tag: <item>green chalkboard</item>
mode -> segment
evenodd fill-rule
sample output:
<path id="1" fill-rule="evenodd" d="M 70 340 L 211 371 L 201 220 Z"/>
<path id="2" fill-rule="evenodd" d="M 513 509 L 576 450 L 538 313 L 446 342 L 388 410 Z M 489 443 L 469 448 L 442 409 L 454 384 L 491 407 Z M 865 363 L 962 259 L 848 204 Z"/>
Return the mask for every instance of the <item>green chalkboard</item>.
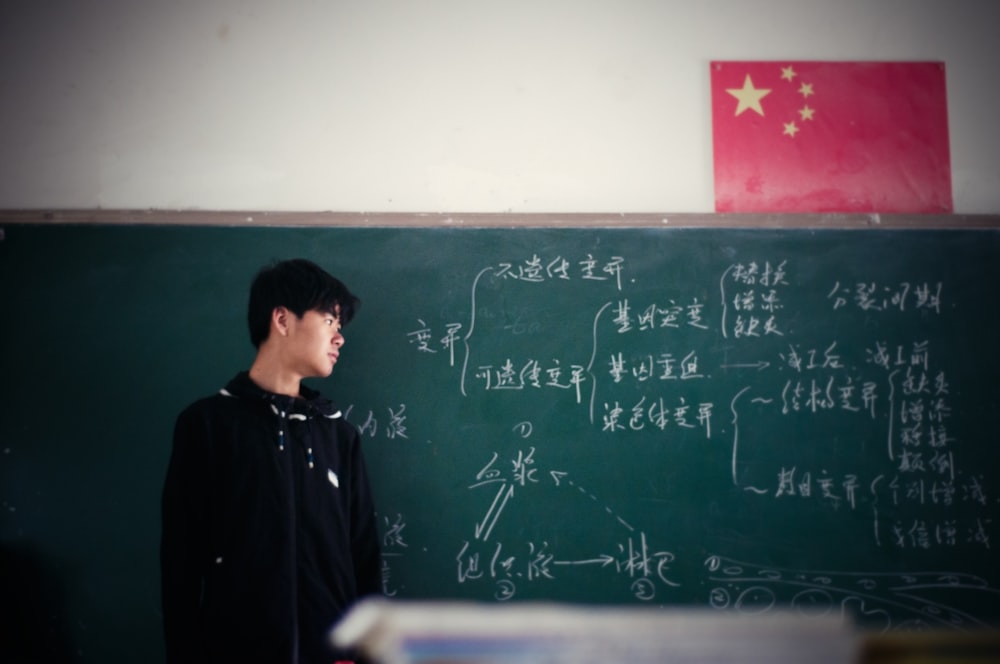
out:
<path id="1" fill-rule="evenodd" d="M 364 300 L 334 375 L 319 384 L 363 431 L 383 531 L 385 590 L 392 597 L 699 606 L 756 613 L 789 606 L 808 613 L 847 612 L 872 629 L 995 626 L 1000 615 L 1000 453 L 994 420 L 1000 411 L 999 230 L 859 230 L 692 228 L 287 228 L 14 224 L 6 227 L 0 246 L 2 388 L 0 394 L 0 545 L 3 612 L 26 650 L 32 637 L 70 661 L 160 661 L 158 503 L 174 417 L 191 400 L 214 392 L 253 358 L 244 322 L 247 286 L 257 268 L 274 259 L 303 256 L 325 265 Z"/>

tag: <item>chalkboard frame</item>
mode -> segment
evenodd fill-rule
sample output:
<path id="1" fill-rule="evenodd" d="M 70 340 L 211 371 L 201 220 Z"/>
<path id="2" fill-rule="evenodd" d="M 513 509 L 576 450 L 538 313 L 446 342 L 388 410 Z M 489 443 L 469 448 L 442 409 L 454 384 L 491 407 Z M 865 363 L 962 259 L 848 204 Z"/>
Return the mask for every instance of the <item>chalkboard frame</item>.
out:
<path id="1" fill-rule="evenodd" d="M 230 226 L 326 227 L 555 228 L 694 228 L 698 227 L 764 229 L 788 228 L 843 229 L 979 229 L 1000 228 L 1000 214 L 913 215 L 909 214 L 853 214 L 831 213 L 787 214 L 645 213 L 576 213 L 454 212 L 381 212 L 190 210 L 66 209 L 52 210 L 0 209 L 0 224 L 92 224 Z"/>

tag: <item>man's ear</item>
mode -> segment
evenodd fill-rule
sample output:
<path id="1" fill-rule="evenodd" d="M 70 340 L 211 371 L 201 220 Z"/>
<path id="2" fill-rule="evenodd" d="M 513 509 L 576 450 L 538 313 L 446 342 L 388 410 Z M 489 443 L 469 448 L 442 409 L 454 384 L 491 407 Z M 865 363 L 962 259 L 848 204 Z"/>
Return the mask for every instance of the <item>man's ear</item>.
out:
<path id="1" fill-rule="evenodd" d="M 272 311 L 271 318 L 271 325 L 272 331 L 282 336 L 287 336 L 289 323 L 289 318 L 292 314 L 288 309 L 283 306 L 278 306 Z"/>

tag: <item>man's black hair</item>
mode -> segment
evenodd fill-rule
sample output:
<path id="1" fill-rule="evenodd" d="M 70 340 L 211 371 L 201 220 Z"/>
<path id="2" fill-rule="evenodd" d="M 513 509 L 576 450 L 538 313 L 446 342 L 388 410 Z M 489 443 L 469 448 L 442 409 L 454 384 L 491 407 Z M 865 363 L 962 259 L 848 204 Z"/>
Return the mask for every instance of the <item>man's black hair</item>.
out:
<path id="1" fill-rule="evenodd" d="M 308 311 L 317 310 L 326 313 L 338 313 L 341 326 L 347 325 L 360 305 L 360 300 L 350 292 L 344 284 L 314 263 L 304 259 L 293 259 L 276 263 L 260 270 L 251 285 L 247 316 L 251 341 L 258 350 L 270 333 L 271 314 L 275 308 L 283 306 L 300 318 Z"/>

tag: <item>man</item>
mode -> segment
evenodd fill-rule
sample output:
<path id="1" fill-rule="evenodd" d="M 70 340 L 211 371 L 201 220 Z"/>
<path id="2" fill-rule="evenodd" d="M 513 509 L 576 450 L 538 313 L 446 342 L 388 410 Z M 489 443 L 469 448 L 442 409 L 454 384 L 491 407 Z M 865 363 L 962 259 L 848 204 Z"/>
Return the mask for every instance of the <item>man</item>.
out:
<path id="1" fill-rule="evenodd" d="M 165 637 L 169 664 L 210 662 L 327 664 L 351 655 L 330 650 L 327 631 L 357 599 L 380 591 L 380 561 L 375 517 L 358 432 L 324 396 L 300 383 L 304 378 L 330 376 L 345 341 L 340 328 L 351 320 L 360 302 L 342 283 L 311 262 L 302 259 L 282 262 L 260 271 L 251 287 L 248 311 L 249 334 L 258 354 L 248 372 L 239 373 L 217 394 L 191 404 L 177 419 L 172 453 L 163 490 L 161 560 Z"/>

